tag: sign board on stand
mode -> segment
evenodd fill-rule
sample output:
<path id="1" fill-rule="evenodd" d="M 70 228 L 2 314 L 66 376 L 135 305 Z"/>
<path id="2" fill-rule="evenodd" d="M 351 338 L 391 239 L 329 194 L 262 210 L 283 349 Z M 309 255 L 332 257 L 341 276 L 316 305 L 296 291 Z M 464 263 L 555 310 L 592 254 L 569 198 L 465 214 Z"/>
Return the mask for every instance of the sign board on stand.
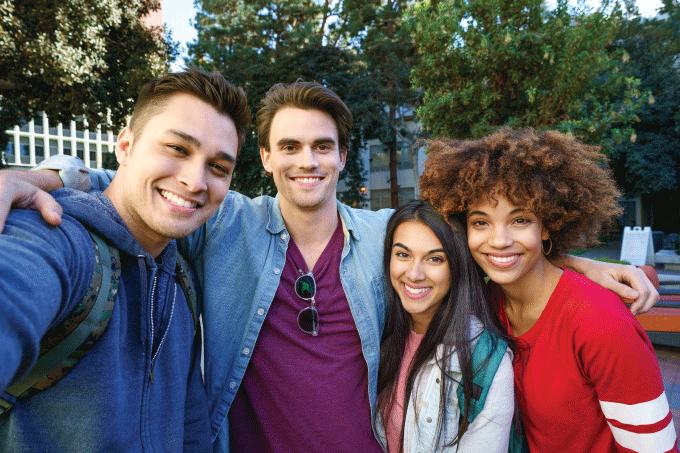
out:
<path id="1" fill-rule="evenodd" d="M 647 264 L 654 266 L 655 262 L 654 250 L 652 238 L 652 232 L 651 227 L 646 227 L 642 228 L 637 226 L 632 228 L 630 227 L 624 227 L 623 239 L 621 249 L 620 260 L 629 262 L 633 265 L 640 266 Z"/>

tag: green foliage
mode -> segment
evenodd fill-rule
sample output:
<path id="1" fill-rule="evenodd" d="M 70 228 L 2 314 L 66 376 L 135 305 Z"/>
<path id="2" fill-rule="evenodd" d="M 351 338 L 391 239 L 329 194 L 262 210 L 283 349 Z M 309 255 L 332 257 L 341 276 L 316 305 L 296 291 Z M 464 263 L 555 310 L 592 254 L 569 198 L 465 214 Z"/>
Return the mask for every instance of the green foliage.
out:
<path id="1" fill-rule="evenodd" d="M 567 0 L 558 0 L 554 10 L 547 9 L 542 0 L 454 0 L 426 1 L 417 2 L 409 13 L 408 24 L 422 59 L 415 67 L 412 74 L 412 83 L 425 90 L 423 104 L 418 110 L 419 117 L 428 131 L 435 135 L 458 138 L 479 137 L 503 125 L 515 127 L 530 126 L 539 129 L 554 129 L 573 133 L 584 141 L 608 146 L 628 138 L 632 133 L 630 125 L 640 104 L 647 99 L 639 92 L 639 81 L 622 73 L 628 57 L 623 50 L 612 52 L 607 51 L 623 18 L 617 5 L 611 6 L 606 0 L 599 10 L 593 13 L 569 5 Z"/>
<path id="2" fill-rule="evenodd" d="M 420 103 L 420 93 L 411 87 L 409 76 L 418 56 L 409 32 L 404 26 L 403 17 L 411 2 L 400 0 L 365 2 L 374 4 L 363 6 L 361 21 L 366 28 L 359 38 L 360 57 L 366 69 L 361 80 L 363 84 L 372 87 L 364 101 L 365 111 L 362 120 L 367 124 L 372 124 L 366 138 L 378 138 L 388 151 L 390 162 L 390 179 L 392 207 L 397 208 L 399 190 L 396 165 L 397 149 L 403 146 L 413 147 L 421 130 L 414 131 L 406 126 L 407 118 L 412 117 L 412 110 Z"/>
<path id="3" fill-rule="evenodd" d="M 604 258 L 594 258 L 594 260 L 603 262 L 608 263 L 619 264 L 626 265 L 630 265 L 631 263 L 627 261 L 617 260 L 618 259 Z"/>
<path id="4" fill-rule="evenodd" d="M 0 0 L 0 130 L 4 130 L 41 111 L 45 111 L 52 121 L 66 122 L 81 114 L 90 124 L 105 124 L 112 128 L 122 126 L 132 109 L 140 86 L 166 70 L 168 62 L 176 56 L 176 45 L 157 28 L 148 28 L 139 19 L 159 6 L 155 0 L 65 0 L 58 2 L 47 0 L 24 1 L 18 0 Z M 0 150 L 5 148 L 7 137 L 0 133 Z"/>
<path id="5" fill-rule="evenodd" d="M 616 50 L 624 50 L 631 60 L 622 71 L 625 76 L 641 79 L 640 89 L 649 91 L 652 96 L 638 111 L 633 140 L 627 140 L 614 148 L 611 161 L 617 181 L 624 190 L 642 193 L 657 193 L 665 191 L 677 191 L 680 187 L 677 182 L 680 177 L 680 129 L 678 125 L 680 98 L 680 73 L 677 67 L 677 56 L 680 52 L 680 5 L 677 0 L 666 0 L 664 8 L 666 15 L 663 19 L 647 19 L 636 17 L 622 24 L 613 46 Z M 668 193 L 665 197 L 667 203 L 671 199 Z"/>

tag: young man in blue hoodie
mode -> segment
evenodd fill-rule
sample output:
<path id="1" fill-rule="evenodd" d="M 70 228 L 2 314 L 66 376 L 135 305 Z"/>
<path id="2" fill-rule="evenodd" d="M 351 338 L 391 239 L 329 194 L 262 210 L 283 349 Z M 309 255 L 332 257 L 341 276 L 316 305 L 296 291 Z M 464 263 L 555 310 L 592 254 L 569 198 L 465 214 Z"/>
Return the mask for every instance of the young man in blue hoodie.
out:
<path id="1" fill-rule="evenodd" d="M 14 405 L 0 420 L 0 451 L 24 452 L 47 451 L 105 451 L 146 452 L 211 451 L 208 409 L 200 368 L 200 334 L 195 330 L 194 317 L 176 275 L 176 238 L 184 237 L 206 222 L 215 212 L 227 194 L 237 154 L 251 119 L 244 91 L 229 84 L 221 75 L 191 69 L 155 79 L 142 89 L 128 127 L 119 134 L 116 149 L 119 170 L 106 191 L 86 193 L 64 189 L 53 193 L 64 213 L 60 227 L 48 226 L 37 212 L 17 209 L 9 213 L 0 242 L 0 389 L 5 389 L 32 369 L 41 351 L 41 338 L 67 318 L 89 289 L 95 268 L 95 250 L 88 229 L 118 249 L 120 256 L 120 278 L 111 317 L 101 337 L 66 375 L 53 386 L 27 398 L 16 399 L 4 392 L 0 396 Z"/>

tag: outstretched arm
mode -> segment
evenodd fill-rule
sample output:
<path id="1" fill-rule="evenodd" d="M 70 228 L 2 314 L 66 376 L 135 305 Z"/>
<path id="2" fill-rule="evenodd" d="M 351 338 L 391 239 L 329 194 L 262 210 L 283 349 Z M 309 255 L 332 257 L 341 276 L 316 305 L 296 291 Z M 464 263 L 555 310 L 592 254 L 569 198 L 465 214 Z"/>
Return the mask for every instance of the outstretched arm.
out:
<path id="1" fill-rule="evenodd" d="M 567 255 L 563 255 L 556 258 L 553 262 L 557 266 L 569 269 L 582 274 L 596 283 L 614 292 L 627 302 L 633 301 L 630 310 L 634 315 L 644 313 L 654 306 L 659 300 L 659 293 L 643 271 L 634 266 L 603 262 Z"/>

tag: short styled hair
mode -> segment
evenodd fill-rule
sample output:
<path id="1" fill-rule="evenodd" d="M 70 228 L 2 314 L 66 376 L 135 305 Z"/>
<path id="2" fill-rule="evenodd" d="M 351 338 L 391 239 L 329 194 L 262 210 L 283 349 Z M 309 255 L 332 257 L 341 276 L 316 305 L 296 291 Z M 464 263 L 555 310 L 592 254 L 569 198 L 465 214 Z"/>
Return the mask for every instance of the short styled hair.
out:
<path id="1" fill-rule="evenodd" d="M 446 217 L 464 214 L 475 204 L 500 196 L 505 197 L 513 204 L 533 212 L 549 232 L 553 245 L 551 255 L 597 243 L 597 234 L 622 211 L 616 199 L 621 196 L 606 164 L 606 159 L 597 147 L 581 143 L 571 135 L 553 131 L 537 133 L 531 128 L 515 130 L 506 127 L 478 140 L 464 140 L 438 139 L 427 142 L 429 151 L 420 180 L 421 195 Z"/>
<path id="2" fill-rule="evenodd" d="M 351 112 L 338 95 L 328 88 L 316 82 L 297 81 L 289 85 L 280 83 L 271 87 L 261 102 L 261 107 L 256 116 L 256 120 L 258 132 L 258 146 L 269 150 L 269 138 L 272 121 L 277 111 L 286 107 L 293 107 L 308 110 L 320 110 L 330 115 L 334 121 L 338 134 L 338 144 L 341 150 L 347 150 L 353 121 Z"/>
<path id="3" fill-rule="evenodd" d="M 212 106 L 220 113 L 229 116 L 234 123 L 237 133 L 239 150 L 245 141 L 247 129 L 251 122 L 251 115 L 248 105 L 245 91 L 240 87 L 236 87 L 230 83 L 218 72 L 209 73 L 199 68 L 190 67 L 175 73 L 168 73 L 149 82 L 142 88 L 138 96 L 130 122 L 130 128 L 135 135 L 141 135 L 144 127 L 151 117 L 159 113 L 172 96 L 181 93 L 192 95 Z"/>

